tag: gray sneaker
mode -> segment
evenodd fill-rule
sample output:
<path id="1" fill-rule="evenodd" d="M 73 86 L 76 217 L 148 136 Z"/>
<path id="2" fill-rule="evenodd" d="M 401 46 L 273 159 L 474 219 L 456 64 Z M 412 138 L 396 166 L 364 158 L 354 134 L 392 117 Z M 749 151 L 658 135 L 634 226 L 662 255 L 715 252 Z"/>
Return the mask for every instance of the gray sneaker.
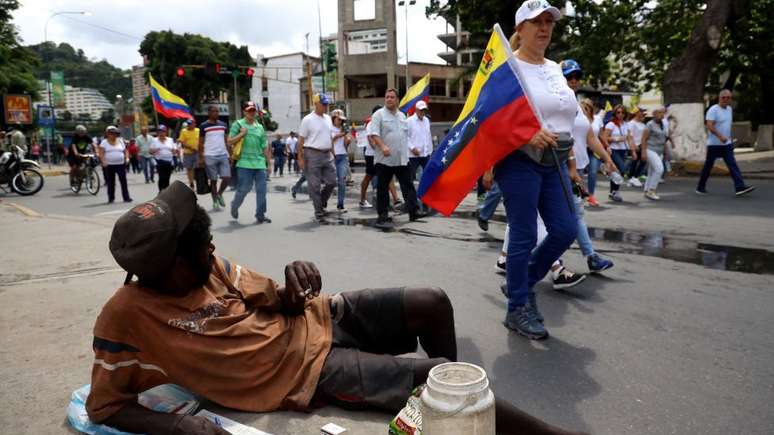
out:
<path id="1" fill-rule="evenodd" d="M 522 335 L 532 340 L 539 340 L 547 338 L 549 334 L 545 327 L 537 320 L 530 305 L 528 304 L 516 308 L 516 310 L 507 313 L 506 317 L 503 323 L 509 329 L 513 330 Z"/>

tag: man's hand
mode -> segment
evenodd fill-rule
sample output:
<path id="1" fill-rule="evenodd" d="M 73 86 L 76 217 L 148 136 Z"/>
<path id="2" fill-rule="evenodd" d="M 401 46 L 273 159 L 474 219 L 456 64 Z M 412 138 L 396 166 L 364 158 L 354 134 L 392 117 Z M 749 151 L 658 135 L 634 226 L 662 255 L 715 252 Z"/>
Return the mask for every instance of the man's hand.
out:
<path id="1" fill-rule="evenodd" d="M 416 156 L 420 156 L 420 150 L 418 148 L 414 148 L 411 150 L 414 155 Z"/>
<path id="2" fill-rule="evenodd" d="M 172 434 L 175 435 L 228 435 L 231 433 L 216 425 L 206 418 L 188 415 L 186 415 L 181 419 L 180 419 L 173 429 Z"/>
<path id="3" fill-rule="evenodd" d="M 382 153 L 385 157 L 389 157 L 391 154 L 390 148 L 385 145 L 384 145 L 380 147 Z"/>
<path id="4" fill-rule="evenodd" d="M 292 314 L 299 314 L 303 312 L 306 298 L 313 298 L 319 295 L 322 285 L 320 273 L 316 267 L 312 262 L 302 261 L 295 261 L 285 267 L 285 276 L 286 282 L 284 294 L 280 294 L 284 307 Z"/>
<path id="5" fill-rule="evenodd" d="M 618 172 L 618 170 L 615 164 L 612 159 L 608 159 L 605 163 L 608 175 L 609 174 L 611 174 L 615 172 Z"/>
<path id="6" fill-rule="evenodd" d="M 493 174 L 493 170 L 487 170 L 483 175 L 482 179 L 482 183 L 484 187 L 487 191 L 492 189 L 493 181 L 494 181 Z"/>

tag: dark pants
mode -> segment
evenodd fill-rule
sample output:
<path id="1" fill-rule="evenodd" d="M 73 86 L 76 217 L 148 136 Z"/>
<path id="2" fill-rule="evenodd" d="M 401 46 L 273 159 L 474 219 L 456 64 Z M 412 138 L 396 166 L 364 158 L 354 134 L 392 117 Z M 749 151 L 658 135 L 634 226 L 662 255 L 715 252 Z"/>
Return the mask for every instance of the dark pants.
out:
<path id="1" fill-rule="evenodd" d="M 707 146 L 706 160 L 701 172 L 698 184 L 697 189 L 702 191 L 706 189 L 706 183 L 711 173 L 711 170 L 717 158 L 722 158 L 726 165 L 734 182 L 735 191 L 741 191 L 746 187 L 740 170 L 735 159 L 733 145 Z"/>
<path id="2" fill-rule="evenodd" d="M 639 159 L 630 161 L 628 171 L 628 177 L 638 177 L 642 175 L 643 171 L 647 166 L 647 162 L 643 162 L 643 156 L 642 147 L 638 145 L 637 150 L 639 157 Z"/>
<path id="3" fill-rule="evenodd" d="M 274 155 L 274 166 L 273 170 L 275 175 L 279 172 L 280 176 L 282 176 L 284 171 L 285 155 L 281 155 L 277 154 L 279 155 Z"/>
<path id="4" fill-rule="evenodd" d="M 527 156 L 518 152 L 513 152 L 495 167 L 495 178 L 502 192 L 509 228 L 509 240 L 507 248 L 507 268 L 508 312 L 526 304 L 535 284 L 545 276 L 554 262 L 565 252 L 576 238 L 578 227 L 574 206 L 570 209 L 562 187 L 571 190 L 566 167 L 563 163 L 561 173 L 554 167 L 543 166 L 534 162 Z M 548 235 L 536 248 L 538 211 L 545 224 Z"/>
<path id="5" fill-rule="evenodd" d="M 288 169 L 289 174 L 291 171 L 298 173 L 299 171 L 297 155 L 298 154 L 290 152 L 287 157 Z"/>
<path id="6" fill-rule="evenodd" d="M 126 166 L 122 164 L 117 165 L 109 165 L 104 168 L 104 175 L 107 186 L 108 202 L 113 202 L 115 198 L 115 176 L 117 175 L 121 186 L 122 196 L 124 201 L 130 201 L 131 199 L 129 195 L 126 174 Z"/>
<path id="7" fill-rule="evenodd" d="M 416 193 L 408 166 L 389 166 L 381 164 L 376 164 L 377 178 L 378 176 L 377 187 L 377 211 L 380 219 L 385 219 L 388 217 L 389 203 L 389 181 L 395 176 L 399 182 L 406 207 L 406 211 L 412 216 L 416 213 L 418 206 Z"/>
<path id="8" fill-rule="evenodd" d="M 139 161 L 137 156 L 134 156 L 130 157 L 130 162 L 132 173 L 140 173 L 141 171 Z"/>
<path id="9" fill-rule="evenodd" d="M 420 167 L 424 170 L 428 162 L 429 157 L 411 157 L 409 160 L 409 165 L 412 181 L 416 180 L 416 173 L 418 168 Z"/>
<path id="10" fill-rule="evenodd" d="M 170 177 L 173 170 L 173 163 L 168 161 L 162 160 L 157 160 L 158 184 L 159 191 L 161 191 L 168 187 L 170 182 Z"/>

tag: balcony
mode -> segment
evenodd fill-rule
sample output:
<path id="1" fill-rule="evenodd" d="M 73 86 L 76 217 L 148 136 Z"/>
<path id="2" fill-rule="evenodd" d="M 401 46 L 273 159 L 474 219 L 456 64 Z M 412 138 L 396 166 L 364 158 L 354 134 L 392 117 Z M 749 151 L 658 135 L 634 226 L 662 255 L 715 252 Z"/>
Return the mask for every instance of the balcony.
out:
<path id="1" fill-rule="evenodd" d="M 470 32 L 466 31 L 459 32 L 460 38 L 460 45 L 457 44 L 457 39 L 458 33 L 449 33 L 441 34 L 437 35 L 438 39 L 440 40 L 452 50 L 456 50 L 463 46 L 467 44 L 470 36 Z"/>

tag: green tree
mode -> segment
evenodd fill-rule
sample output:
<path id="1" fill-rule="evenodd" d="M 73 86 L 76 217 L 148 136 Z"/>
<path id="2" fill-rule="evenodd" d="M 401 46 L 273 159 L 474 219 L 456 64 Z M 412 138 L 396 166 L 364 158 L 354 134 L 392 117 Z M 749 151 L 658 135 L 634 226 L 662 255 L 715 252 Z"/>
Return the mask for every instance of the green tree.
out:
<path id="1" fill-rule="evenodd" d="M 34 98 L 38 98 L 38 84 L 35 78 L 35 70 L 39 64 L 39 58 L 31 51 L 21 45 L 21 40 L 15 27 L 11 22 L 12 17 L 11 13 L 19 7 L 19 0 L 0 0 L 0 94 L 16 93 L 29 94 Z"/>
<path id="2" fill-rule="evenodd" d="M 66 84 L 75 87 L 93 88 L 99 91 L 111 102 L 115 102 L 116 95 L 132 95 L 132 87 L 129 70 L 122 70 L 112 65 L 105 60 L 93 61 L 87 58 L 83 50 L 77 49 L 66 43 L 56 44 L 52 42 L 47 42 L 28 47 L 44 60 L 43 64 L 36 70 L 36 77 L 41 80 L 48 80 L 51 71 L 63 71 Z"/>
<path id="3" fill-rule="evenodd" d="M 141 44 L 139 52 L 148 59 L 148 70 L 158 82 L 183 99 L 195 110 L 201 107 L 202 103 L 216 98 L 221 91 L 233 89 L 233 79 L 232 75 L 222 74 L 217 77 L 206 77 L 202 69 L 187 69 L 183 77 L 177 77 L 177 69 L 185 65 L 201 65 L 219 63 L 223 68 L 252 65 L 254 62 L 246 46 L 236 46 L 227 42 L 218 42 L 199 34 L 177 34 L 171 31 L 153 32 L 147 34 Z M 237 78 L 239 87 L 242 91 L 240 96 L 246 97 L 250 82 L 244 74 Z"/>

